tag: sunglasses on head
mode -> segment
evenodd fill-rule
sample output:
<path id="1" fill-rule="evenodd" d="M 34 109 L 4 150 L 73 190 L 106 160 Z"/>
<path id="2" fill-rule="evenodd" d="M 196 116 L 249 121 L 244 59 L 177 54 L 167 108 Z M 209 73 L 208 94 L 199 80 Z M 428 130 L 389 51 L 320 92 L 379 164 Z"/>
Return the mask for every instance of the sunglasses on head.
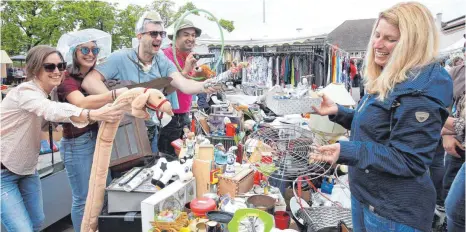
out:
<path id="1" fill-rule="evenodd" d="M 61 63 L 56 64 L 52 63 L 47 63 L 43 64 L 44 70 L 47 72 L 54 72 L 57 67 L 59 71 L 65 71 L 67 63 L 65 62 L 63 62 Z"/>
<path id="2" fill-rule="evenodd" d="M 148 34 L 153 38 L 157 38 L 159 34 L 162 37 L 160 38 L 165 38 L 167 34 L 167 32 L 165 31 L 148 31 L 150 32 L 145 32 L 141 34 Z"/>
<path id="3" fill-rule="evenodd" d="M 97 56 L 100 52 L 100 48 L 98 47 L 88 48 L 90 47 L 80 47 L 79 49 L 83 55 L 87 55 L 92 51 L 93 54 Z"/>

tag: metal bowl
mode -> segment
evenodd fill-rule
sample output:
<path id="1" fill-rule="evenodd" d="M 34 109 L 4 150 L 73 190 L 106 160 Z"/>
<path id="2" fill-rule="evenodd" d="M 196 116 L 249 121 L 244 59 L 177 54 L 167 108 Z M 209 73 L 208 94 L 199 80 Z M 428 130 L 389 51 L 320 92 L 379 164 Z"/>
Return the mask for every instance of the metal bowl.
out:
<path id="1" fill-rule="evenodd" d="M 273 215 L 275 210 L 275 204 L 276 200 L 273 198 L 269 196 L 263 195 L 256 195 L 249 197 L 246 202 L 247 206 L 250 208 L 255 208 L 266 212 Z"/>

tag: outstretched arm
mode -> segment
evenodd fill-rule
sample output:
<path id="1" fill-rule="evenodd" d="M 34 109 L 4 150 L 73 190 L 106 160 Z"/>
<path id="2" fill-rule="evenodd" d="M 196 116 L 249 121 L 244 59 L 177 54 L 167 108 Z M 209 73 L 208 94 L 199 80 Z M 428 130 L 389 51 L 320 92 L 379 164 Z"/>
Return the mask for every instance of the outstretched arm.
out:
<path id="1" fill-rule="evenodd" d="M 104 80 L 104 76 L 96 70 L 95 69 L 93 70 L 87 74 L 82 83 L 82 87 L 87 93 L 92 94 L 102 94 L 108 92 L 108 89 L 103 82 Z"/>

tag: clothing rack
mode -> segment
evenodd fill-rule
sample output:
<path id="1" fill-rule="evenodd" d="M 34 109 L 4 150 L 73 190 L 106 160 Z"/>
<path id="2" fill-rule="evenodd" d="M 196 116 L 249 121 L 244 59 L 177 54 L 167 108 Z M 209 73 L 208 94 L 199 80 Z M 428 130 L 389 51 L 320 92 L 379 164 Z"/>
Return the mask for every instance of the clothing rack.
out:
<path id="1" fill-rule="evenodd" d="M 266 56 L 271 56 L 285 54 L 312 54 L 320 57 L 323 58 L 323 56 L 315 53 L 316 52 L 308 51 L 283 51 L 279 52 L 245 52 L 244 55 L 249 55 L 253 56 L 257 55 Z"/>
<path id="2" fill-rule="evenodd" d="M 325 44 L 341 52 L 342 53 L 346 53 L 346 57 L 347 55 L 348 57 L 349 53 L 342 49 L 337 47 L 338 46 L 333 45 L 329 43 L 327 43 Z"/>

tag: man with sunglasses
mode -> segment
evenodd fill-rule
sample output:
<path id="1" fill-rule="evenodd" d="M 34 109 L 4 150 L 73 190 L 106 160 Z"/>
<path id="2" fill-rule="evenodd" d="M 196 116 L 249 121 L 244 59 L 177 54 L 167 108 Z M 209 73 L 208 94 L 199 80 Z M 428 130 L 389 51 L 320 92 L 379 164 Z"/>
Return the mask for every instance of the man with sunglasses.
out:
<path id="1" fill-rule="evenodd" d="M 173 110 L 174 114 L 172 119 L 160 132 L 160 138 L 158 144 L 158 150 L 166 154 L 175 155 L 174 149 L 171 145 L 171 142 L 181 138 L 184 133 L 183 129 L 190 126 L 189 114 L 191 109 L 192 96 L 191 94 L 187 94 L 178 89 L 176 92 L 179 105 L 179 109 Z M 202 30 L 194 26 L 192 22 L 188 20 L 183 20 L 175 33 L 177 33 L 176 41 L 174 41 L 176 48 L 176 57 L 184 75 L 189 75 L 192 71 L 194 67 L 187 64 L 196 64 L 196 60 L 192 51 L 195 45 L 196 38 L 200 36 L 202 32 Z M 169 48 L 162 49 L 164 53 L 173 64 L 175 64 L 172 46 L 167 47 Z M 168 38 L 173 41 L 173 35 L 169 34 Z"/>
<path id="2" fill-rule="evenodd" d="M 190 94 L 195 94 L 205 92 L 215 92 L 216 90 L 210 87 L 206 88 L 205 82 L 198 82 L 185 78 L 182 73 L 178 72 L 176 66 L 161 52 L 159 52 L 162 41 L 166 36 L 163 25 L 163 21 L 157 12 L 146 12 L 139 20 L 136 25 L 136 35 L 140 45 L 135 49 L 123 49 L 113 53 L 86 76 L 83 82 L 83 87 L 89 94 L 100 94 L 109 91 L 103 82 L 105 80 L 121 80 L 132 81 L 138 83 L 144 83 L 160 77 L 172 77 L 171 85 L 185 93 Z M 155 124 L 146 121 L 149 133 L 153 153 L 157 151 L 157 139 L 153 139 L 156 133 Z M 167 98 L 171 103 L 174 110 L 179 108 L 176 92 L 168 95 Z M 194 59 L 185 64 L 189 70 L 193 70 L 196 60 Z"/>

